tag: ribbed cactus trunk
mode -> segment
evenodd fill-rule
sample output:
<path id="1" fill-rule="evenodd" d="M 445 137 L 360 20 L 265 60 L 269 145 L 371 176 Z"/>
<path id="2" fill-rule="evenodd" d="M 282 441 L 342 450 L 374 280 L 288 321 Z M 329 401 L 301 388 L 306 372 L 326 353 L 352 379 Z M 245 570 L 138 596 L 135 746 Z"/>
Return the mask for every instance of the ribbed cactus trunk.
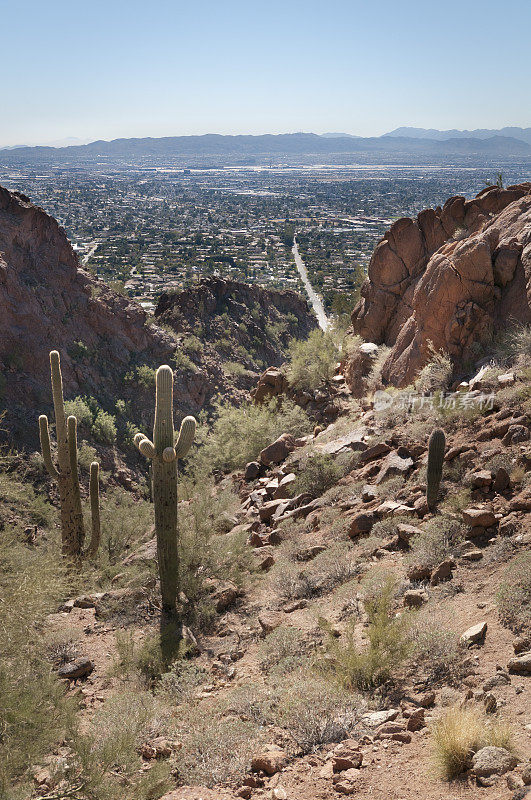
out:
<path id="1" fill-rule="evenodd" d="M 157 371 L 156 386 L 156 402 L 153 441 L 155 452 L 153 463 L 153 495 L 155 511 L 155 526 L 157 538 L 157 554 L 159 569 L 163 610 L 167 611 L 175 609 L 179 590 L 179 564 L 177 518 L 177 486 L 178 472 L 177 457 L 170 461 L 164 460 L 164 451 L 173 449 L 174 441 L 173 414 L 173 375 L 170 367 L 162 367 Z"/>
<path id="2" fill-rule="evenodd" d="M 78 470 L 77 437 L 77 420 L 75 416 L 66 417 L 64 408 L 63 389 L 59 351 L 51 351 L 50 356 L 51 380 L 53 401 L 56 424 L 57 454 L 57 468 L 53 462 L 50 441 L 48 420 L 45 414 L 39 417 L 39 427 L 42 452 L 45 465 L 50 475 L 57 480 L 60 503 L 62 550 L 64 556 L 78 558 L 82 555 L 85 535 Z M 91 483 L 90 488 L 92 516 L 92 535 L 89 553 L 94 554 L 99 542 L 99 511 L 98 464 L 94 461 L 91 467 Z"/>
<path id="3" fill-rule="evenodd" d="M 446 442 L 444 431 L 440 429 L 435 429 L 432 433 L 429 440 L 426 489 L 426 497 L 428 508 L 433 511 L 437 503 L 438 496 L 442 474 Z"/>
<path id="4" fill-rule="evenodd" d="M 155 510 L 155 525 L 157 544 L 157 552 L 163 611 L 175 617 L 180 586 L 179 577 L 179 559 L 177 513 L 177 500 L 178 458 L 186 455 L 193 442 L 196 424 L 194 417 L 186 417 L 183 421 L 176 442 L 173 424 L 173 373 L 169 366 L 163 365 L 157 370 L 156 379 L 155 419 L 152 443 L 145 435 L 138 433 L 135 437 L 135 443 L 142 454 L 152 461 L 152 487 Z"/>

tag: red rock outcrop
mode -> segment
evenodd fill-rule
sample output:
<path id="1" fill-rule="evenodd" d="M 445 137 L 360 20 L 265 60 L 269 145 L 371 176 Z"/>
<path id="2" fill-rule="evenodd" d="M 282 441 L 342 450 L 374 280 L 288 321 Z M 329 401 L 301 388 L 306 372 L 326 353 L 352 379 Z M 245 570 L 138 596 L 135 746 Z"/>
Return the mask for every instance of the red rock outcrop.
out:
<path id="1" fill-rule="evenodd" d="M 430 346 L 448 352 L 457 366 L 471 354 L 473 344 L 482 340 L 509 321 L 531 322 L 531 182 L 505 188 L 487 187 L 474 199 L 467 201 L 462 197 L 452 197 L 440 208 L 423 210 L 415 219 L 402 218 L 396 221 L 378 244 L 371 259 L 367 280 L 362 288 L 362 298 L 352 313 L 353 330 L 369 342 L 389 345 L 392 349 L 383 369 L 383 379 L 398 386 L 408 385 L 430 356 Z"/>
<path id="2" fill-rule="evenodd" d="M 0 405 L 7 413 L 3 427 L 16 434 L 18 447 L 23 442 L 35 443 L 37 438 L 36 411 L 47 412 L 51 404 L 48 351 L 55 348 L 60 351 L 66 398 L 81 394 L 93 395 L 111 408 L 117 399 L 128 397 L 123 375 L 137 364 L 146 363 L 153 367 L 170 360 L 177 343 L 164 330 L 146 324 L 146 315 L 141 307 L 116 293 L 81 269 L 64 231 L 55 220 L 21 194 L 10 192 L 0 186 Z M 183 412 L 198 412 L 205 395 L 206 376 L 177 374 L 176 400 Z M 138 395 L 138 387 L 131 386 L 130 391 Z"/>

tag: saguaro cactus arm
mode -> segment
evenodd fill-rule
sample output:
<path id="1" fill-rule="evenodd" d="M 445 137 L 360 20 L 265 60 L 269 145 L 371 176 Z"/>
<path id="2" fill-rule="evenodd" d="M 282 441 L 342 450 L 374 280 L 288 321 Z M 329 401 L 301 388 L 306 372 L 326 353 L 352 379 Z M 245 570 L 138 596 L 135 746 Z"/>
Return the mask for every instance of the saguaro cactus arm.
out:
<path id="1" fill-rule="evenodd" d="M 189 452 L 194 440 L 196 428 L 196 419 L 192 416 L 188 416 L 183 419 L 175 445 L 175 449 L 177 458 L 182 458 Z"/>
<path id="2" fill-rule="evenodd" d="M 49 431 L 48 419 L 46 415 L 39 415 L 39 429 L 41 448 L 43 459 L 47 470 L 51 477 L 57 480 L 59 473 L 54 464 L 52 458 Z"/>

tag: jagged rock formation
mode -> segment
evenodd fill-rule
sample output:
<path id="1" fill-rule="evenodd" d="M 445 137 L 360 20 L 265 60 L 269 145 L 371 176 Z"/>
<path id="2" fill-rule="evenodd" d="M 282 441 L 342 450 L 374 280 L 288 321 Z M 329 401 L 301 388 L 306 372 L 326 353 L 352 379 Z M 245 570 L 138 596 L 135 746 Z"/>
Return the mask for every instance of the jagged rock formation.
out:
<path id="1" fill-rule="evenodd" d="M 459 196 L 450 198 L 442 208 L 424 210 L 415 219 L 403 218 L 396 221 L 376 247 L 369 266 L 368 278 L 362 289 L 362 299 L 352 312 L 353 330 L 368 341 L 387 345 L 393 348 L 383 368 L 383 379 L 398 386 L 408 385 L 430 356 L 430 346 L 449 353 L 457 367 L 473 353 L 473 345 L 510 320 L 531 323 L 531 182 L 505 188 L 487 187 L 471 201 Z"/>

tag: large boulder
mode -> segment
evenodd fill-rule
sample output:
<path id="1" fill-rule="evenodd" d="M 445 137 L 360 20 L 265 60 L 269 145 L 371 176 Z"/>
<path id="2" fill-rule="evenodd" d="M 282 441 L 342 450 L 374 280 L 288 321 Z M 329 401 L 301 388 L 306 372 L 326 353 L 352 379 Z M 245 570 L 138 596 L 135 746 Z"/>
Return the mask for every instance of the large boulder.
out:
<path id="1" fill-rule="evenodd" d="M 461 197 L 450 198 L 442 208 L 421 212 L 416 219 L 398 219 L 375 248 L 369 267 L 368 278 L 361 290 L 362 297 L 352 314 L 353 330 L 369 342 L 388 345 L 392 348 L 383 368 L 382 379 L 398 386 L 407 386 L 430 357 L 432 347 L 448 352 L 456 365 L 473 355 L 473 345 L 510 320 L 531 323 L 531 182 L 503 189 L 490 186 L 470 202 Z"/>

